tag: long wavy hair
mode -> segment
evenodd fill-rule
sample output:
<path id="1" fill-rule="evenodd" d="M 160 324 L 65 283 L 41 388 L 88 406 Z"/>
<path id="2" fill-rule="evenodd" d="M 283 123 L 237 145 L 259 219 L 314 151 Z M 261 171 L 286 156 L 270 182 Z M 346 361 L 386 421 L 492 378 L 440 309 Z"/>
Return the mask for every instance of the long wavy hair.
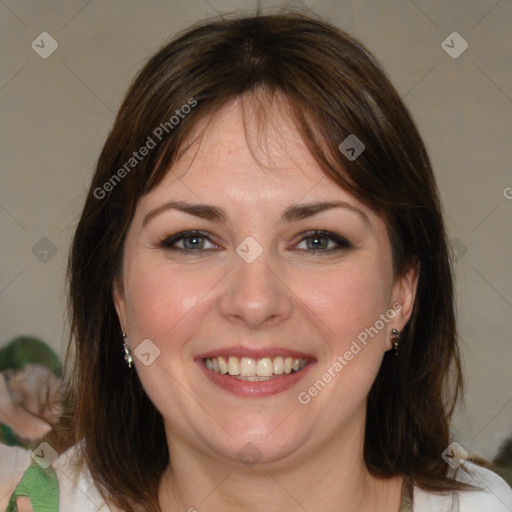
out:
<path id="1" fill-rule="evenodd" d="M 151 57 L 130 86 L 100 155 L 71 248 L 68 272 L 70 296 L 71 338 L 67 356 L 67 379 L 66 412 L 56 430 L 65 445 L 82 441 L 83 458 L 105 500 L 123 509 L 158 511 L 158 483 L 169 461 L 163 420 L 142 387 L 136 372 L 128 369 L 123 358 L 121 330 L 112 297 L 113 284 L 119 276 L 123 254 L 123 244 L 139 198 L 158 184 L 176 159 L 186 139 L 201 119 L 214 114 L 228 102 L 242 96 L 261 100 L 262 120 L 274 101 L 285 101 L 303 141 L 325 174 L 376 212 L 386 223 L 392 246 L 394 274 L 398 278 L 414 265 L 421 269 L 412 316 L 402 333 L 399 357 L 387 352 L 368 397 L 364 457 L 369 472 L 383 478 L 399 475 L 416 486 L 435 491 L 466 488 L 451 478 L 441 454 L 450 442 L 449 422 L 462 387 L 461 368 L 456 331 L 451 263 L 437 186 L 425 146 L 406 107 L 378 62 L 358 41 L 325 21 L 295 12 L 274 15 L 206 20 L 180 33 Z M 365 151 L 355 160 L 347 159 L 338 146 L 352 133 L 365 144 Z M 132 154 L 148 143 L 150 136 L 156 147 L 135 163 Z M 184 111 L 177 124 L 170 119 Z"/>

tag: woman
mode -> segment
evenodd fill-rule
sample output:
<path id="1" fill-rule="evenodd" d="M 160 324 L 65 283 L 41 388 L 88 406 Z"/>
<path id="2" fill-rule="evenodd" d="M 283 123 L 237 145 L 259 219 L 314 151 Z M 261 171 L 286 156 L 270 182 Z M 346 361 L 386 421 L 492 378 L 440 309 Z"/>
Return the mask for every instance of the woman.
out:
<path id="1" fill-rule="evenodd" d="M 128 91 L 102 152 L 73 243 L 69 269 L 75 366 L 68 374 L 67 412 L 59 427 L 76 444 L 53 464 L 58 476 L 75 457 L 84 461 L 80 476 L 59 479 L 78 483 L 59 497 L 62 507 L 86 493 L 92 508 L 110 505 L 116 510 L 377 511 L 505 511 L 512 507 L 512 492 L 498 476 L 465 460 L 450 444 L 449 420 L 462 383 L 454 317 L 452 276 L 436 184 L 423 143 L 404 105 L 377 62 L 357 41 L 327 23 L 296 14 L 205 22 L 180 34 L 148 61 Z"/>

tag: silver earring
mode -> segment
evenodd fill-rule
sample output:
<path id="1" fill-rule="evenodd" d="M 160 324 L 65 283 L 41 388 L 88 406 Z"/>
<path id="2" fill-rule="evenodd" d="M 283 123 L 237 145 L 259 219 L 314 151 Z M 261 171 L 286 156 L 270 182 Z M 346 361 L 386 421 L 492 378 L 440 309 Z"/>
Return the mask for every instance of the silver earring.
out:
<path id="1" fill-rule="evenodd" d="M 132 367 L 133 359 L 131 355 L 131 353 L 127 343 L 126 342 L 126 333 L 124 332 L 122 333 L 123 339 L 123 345 L 125 356 L 124 354 L 124 359 L 130 369 Z"/>
<path id="2" fill-rule="evenodd" d="M 394 350 L 396 356 L 398 356 L 398 351 L 400 335 L 400 331 L 399 331 L 396 329 L 392 329 L 391 333 L 393 337 L 392 341 Z"/>

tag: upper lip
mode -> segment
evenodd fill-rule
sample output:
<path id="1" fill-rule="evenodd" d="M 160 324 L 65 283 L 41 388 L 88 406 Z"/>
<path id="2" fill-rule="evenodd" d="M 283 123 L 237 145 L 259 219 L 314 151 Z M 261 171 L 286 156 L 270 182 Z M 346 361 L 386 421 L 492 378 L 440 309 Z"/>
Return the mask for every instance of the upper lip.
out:
<path id="1" fill-rule="evenodd" d="M 267 357 L 274 358 L 279 356 L 286 357 L 290 357 L 298 359 L 306 359 L 313 360 L 315 359 L 313 355 L 295 350 L 279 347 L 271 347 L 264 349 L 257 349 L 240 346 L 232 346 L 212 350 L 207 352 L 196 355 L 196 359 L 202 359 L 213 358 L 221 356 L 225 356 L 246 357 L 254 359 L 261 359 Z"/>

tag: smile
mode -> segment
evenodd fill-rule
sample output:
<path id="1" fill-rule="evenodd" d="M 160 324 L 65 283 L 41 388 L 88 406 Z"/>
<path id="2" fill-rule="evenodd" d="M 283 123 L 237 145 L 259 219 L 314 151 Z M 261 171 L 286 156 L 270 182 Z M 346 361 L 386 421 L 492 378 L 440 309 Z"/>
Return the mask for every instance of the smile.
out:
<path id="1" fill-rule="evenodd" d="M 220 374 L 226 374 L 240 380 L 251 381 L 265 381 L 274 377 L 299 372 L 307 365 L 308 359 L 278 356 L 273 358 L 271 357 L 264 357 L 257 359 L 248 357 L 224 356 L 218 356 L 220 357 L 204 358 L 204 365 L 207 369 Z"/>
<path id="2" fill-rule="evenodd" d="M 261 398 L 285 392 L 298 384 L 317 362 L 313 355 L 284 348 L 263 348 L 256 350 L 246 347 L 236 346 L 213 350 L 202 354 L 198 354 L 194 359 L 205 376 L 214 386 L 241 397 L 248 397 Z"/>

